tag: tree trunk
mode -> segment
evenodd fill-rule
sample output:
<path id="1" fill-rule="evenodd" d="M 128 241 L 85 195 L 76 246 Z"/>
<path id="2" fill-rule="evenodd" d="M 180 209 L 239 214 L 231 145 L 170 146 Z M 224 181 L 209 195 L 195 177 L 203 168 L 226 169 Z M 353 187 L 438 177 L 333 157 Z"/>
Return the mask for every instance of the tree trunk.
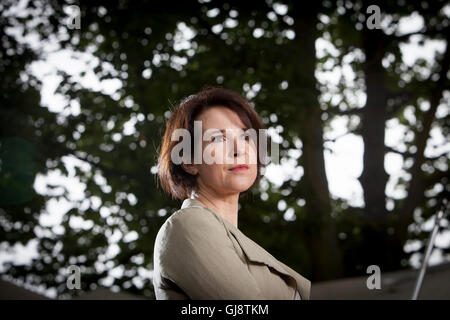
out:
<path id="1" fill-rule="evenodd" d="M 292 67 L 290 83 L 290 90 L 296 93 L 296 105 L 299 105 L 299 114 L 300 136 L 303 146 L 302 164 L 304 169 L 304 174 L 302 183 L 304 194 L 298 196 L 306 198 L 306 212 L 311 225 L 307 239 L 312 261 L 312 279 L 326 280 L 341 277 L 343 272 L 343 266 L 336 233 L 335 223 L 330 214 L 331 210 L 329 189 L 325 170 L 323 140 L 323 124 L 321 118 L 322 112 L 319 105 L 319 92 L 316 81 L 315 74 L 316 55 L 315 44 L 318 35 L 316 29 L 318 8 L 313 8 L 309 3 L 307 8 L 303 8 L 301 3 L 294 3 L 292 14 L 295 21 L 294 28 L 296 36 L 292 43 L 293 55 L 297 57 L 296 62 Z"/>
<path id="2" fill-rule="evenodd" d="M 364 143 L 363 168 L 363 172 L 359 178 L 361 184 L 364 191 L 365 210 L 368 217 L 373 221 L 381 220 L 385 218 L 387 214 L 385 198 L 385 190 L 388 179 L 388 175 L 385 171 L 384 167 L 385 147 L 385 124 L 387 117 L 387 98 L 388 94 L 382 61 L 385 52 L 382 31 L 377 29 L 372 29 L 363 28 L 363 49 L 366 59 L 364 65 L 364 71 L 367 99 L 365 107 L 362 110 L 362 124 L 361 133 Z"/>

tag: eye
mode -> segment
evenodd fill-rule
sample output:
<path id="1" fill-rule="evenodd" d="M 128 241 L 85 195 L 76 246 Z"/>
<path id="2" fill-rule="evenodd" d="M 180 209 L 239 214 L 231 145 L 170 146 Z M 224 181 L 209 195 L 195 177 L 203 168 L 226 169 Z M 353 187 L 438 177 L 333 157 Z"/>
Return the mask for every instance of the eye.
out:
<path id="1" fill-rule="evenodd" d="M 241 134 L 241 139 L 246 141 L 249 142 L 251 138 L 248 134 L 243 134 L 242 136 Z"/>
<path id="2" fill-rule="evenodd" d="M 224 135 L 218 135 L 212 138 L 212 142 L 222 142 L 224 137 L 222 136 Z"/>

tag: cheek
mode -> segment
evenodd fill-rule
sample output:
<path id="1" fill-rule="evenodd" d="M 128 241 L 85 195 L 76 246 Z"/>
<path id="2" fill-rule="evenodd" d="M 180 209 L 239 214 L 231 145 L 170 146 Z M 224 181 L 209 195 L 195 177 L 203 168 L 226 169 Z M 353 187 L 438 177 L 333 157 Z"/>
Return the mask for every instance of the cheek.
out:
<path id="1" fill-rule="evenodd" d="M 257 177 L 258 169 L 257 160 L 258 162 L 257 156 L 257 152 L 256 148 L 250 147 L 249 154 L 249 160 L 252 176 L 253 180 L 254 179 Z"/>
<path id="2" fill-rule="evenodd" d="M 251 167 L 252 179 L 256 179 L 258 172 L 258 168 L 257 164 L 252 164 Z"/>
<path id="3" fill-rule="evenodd" d="M 203 159 L 207 164 L 209 160 L 210 165 L 214 162 L 219 164 L 223 164 L 224 162 L 226 151 L 223 145 L 219 143 L 215 144 L 209 144 L 205 146 L 204 146 L 203 150 L 204 154 L 203 153 L 204 159 Z M 207 157 L 208 159 L 205 158 Z"/>
<path id="4" fill-rule="evenodd" d="M 223 183 L 224 179 L 224 169 L 223 165 L 219 164 L 209 164 L 211 165 L 203 164 L 202 167 L 201 172 L 202 178 L 206 184 L 211 183 L 215 185 Z"/>
<path id="5" fill-rule="evenodd" d="M 249 156 L 249 163 L 252 164 L 257 164 L 257 148 L 251 145 L 249 147 L 248 158 Z"/>

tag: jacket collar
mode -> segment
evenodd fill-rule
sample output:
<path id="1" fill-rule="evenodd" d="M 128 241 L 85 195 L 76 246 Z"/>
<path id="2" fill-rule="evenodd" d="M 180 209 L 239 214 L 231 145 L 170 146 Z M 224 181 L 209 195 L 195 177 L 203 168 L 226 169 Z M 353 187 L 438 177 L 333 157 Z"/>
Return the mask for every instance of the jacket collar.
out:
<path id="1" fill-rule="evenodd" d="M 310 289 L 311 285 L 310 281 L 302 276 L 279 261 L 271 255 L 259 245 L 249 238 L 237 228 L 213 210 L 207 207 L 199 201 L 193 198 L 186 198 L 181 205 L 181 209 L 188 207 L 201 207 L 216 215 L 226 226 L 228 230 L 232 233 L 240 245 L 245 254 L 250 261 L 266 264 L 279 272 L 287 276 L 296 283 L 296 287 L 300 294 L 303 300 L 309 300 L 310 296 Z"/>

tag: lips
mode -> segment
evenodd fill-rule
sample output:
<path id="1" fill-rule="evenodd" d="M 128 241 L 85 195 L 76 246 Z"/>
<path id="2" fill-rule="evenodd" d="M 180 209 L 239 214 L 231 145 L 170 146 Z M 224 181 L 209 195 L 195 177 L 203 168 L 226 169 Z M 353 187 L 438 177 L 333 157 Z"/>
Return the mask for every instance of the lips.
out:
<path id="1" fill-rule="evenodd" d="M 248 168 L 248 166 L 246 165 L 239 165 L 235 166 L 229 169 L 229 170 L 234 171 L 240 171 L 247 170 Z"/>

